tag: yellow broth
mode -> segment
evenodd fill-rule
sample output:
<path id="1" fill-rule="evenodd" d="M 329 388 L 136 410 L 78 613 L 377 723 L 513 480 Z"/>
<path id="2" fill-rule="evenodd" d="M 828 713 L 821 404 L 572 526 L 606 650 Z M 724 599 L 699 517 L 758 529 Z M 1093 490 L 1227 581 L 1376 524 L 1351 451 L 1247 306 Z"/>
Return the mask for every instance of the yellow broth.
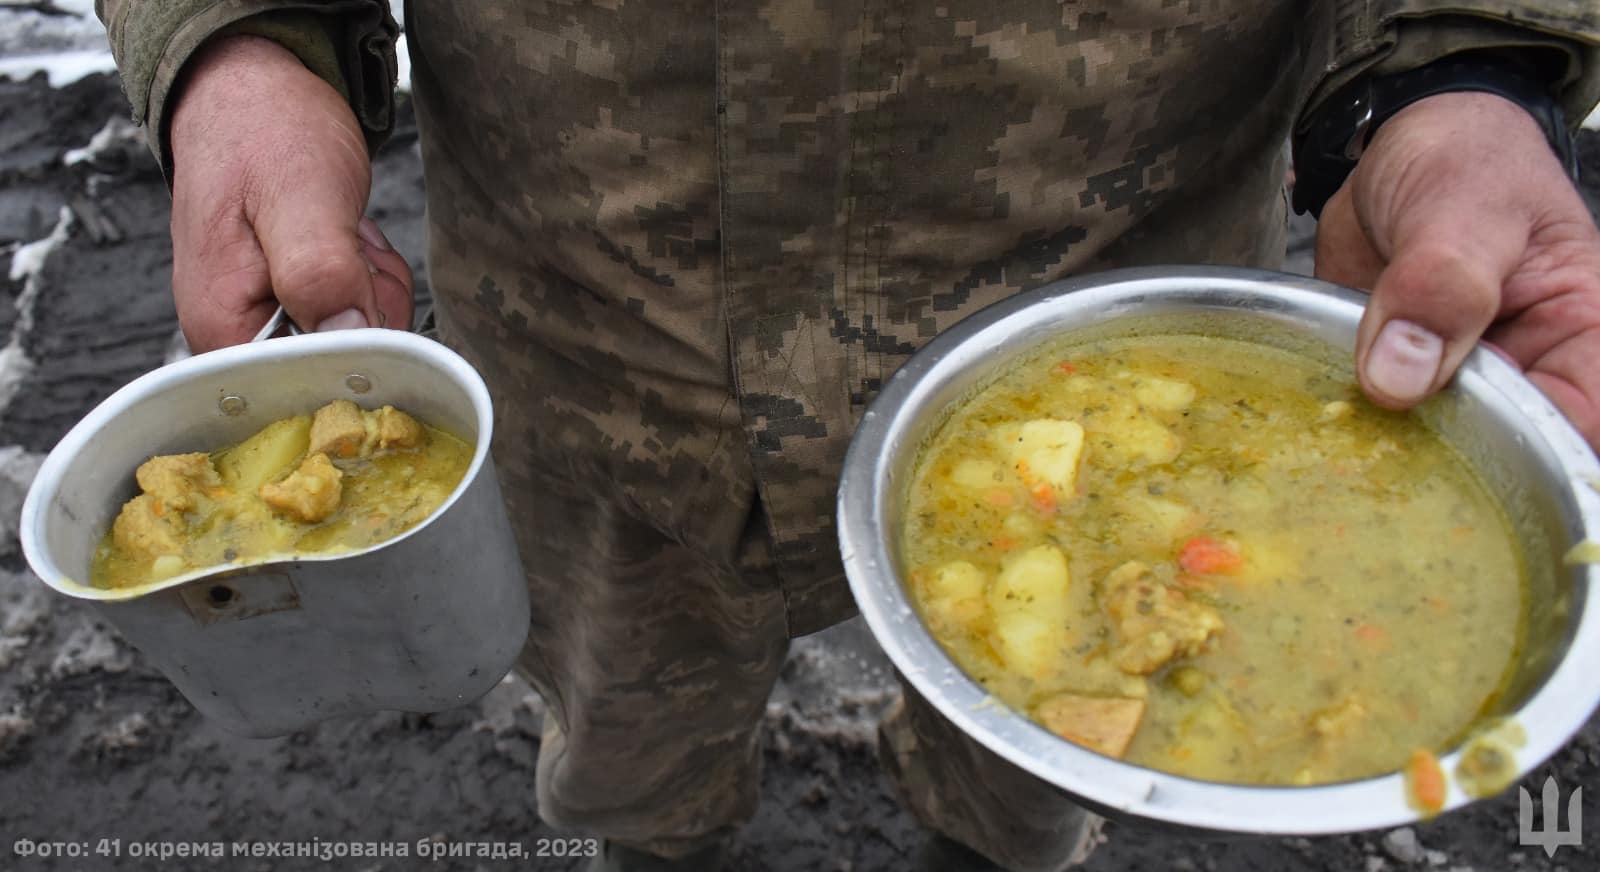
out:
<path id="1" fill-rule="evenodd" d="M 1128 338 L 1056 350 L 1018 367 L 956 409 L 918 459 L 902 541 L 911 594 L 937 639 L 963 669 L 996 697 L 1070 740 L 1141 765 L 1201 779 L 1250 784 L 1307 784 L 1351 779 L 1400 769 L 1414 750 L 1447 748 L 1486 710 L 1509 675 L 1527 610 L 1521 556 L 1503 513 L 1461 458 L 1414 417 L 1367 405 L 1351 383 L 1310 360 L 1251 343 L 1190 336 Z"/>
<path id="2" fill-rule="evenodd" d="M 142 487 L 151 468 L 164 462 L 178 471 L 129 502 L 99 545 L 91 565 L 91 584 L 102 588 L 135 587 L 198 569 L 248 564 L 299 555 L 347 552 L 373 546 L 402 533 L 431 516 L 456 488 L 472 460 L 473 447 L 456 436 L 400 414 L 410 429 L 406 445 L 384 444 L 376 436 L 375 416 L 395 411 L 366 412 L 349 403 L 351 433 L 341 449 L 311 452 L 315 435 L 311 414 L 276 421 L 244 442 L 212 453 L 158 457 L 139 467 Z M 280 489 L 318 456 L 337 471 L 337 494 L 310 520 L 263 497 Z M 318 411 L 319 420 L 335 403 Z"/>

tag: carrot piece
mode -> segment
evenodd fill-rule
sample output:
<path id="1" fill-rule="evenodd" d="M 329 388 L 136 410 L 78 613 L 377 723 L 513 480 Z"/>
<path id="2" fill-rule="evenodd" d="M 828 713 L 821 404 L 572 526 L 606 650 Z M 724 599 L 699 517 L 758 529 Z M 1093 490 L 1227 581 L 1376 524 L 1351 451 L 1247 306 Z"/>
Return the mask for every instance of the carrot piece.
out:
<path id="1" fill-rule="evenodd" d="M 1446 785 L 1445 776 L 1436 756 L 1428 751 L 1420 749 L 1413 751 L 1404 770 L 1407 797 L 1412 806 L 1425 814 L 1432 815 L 1442 810 L 1446 800 Z"/>
<path id="2" fill-rule="evenodd" d="M 1198 575 L 1232 573 L 1243 566 L 1243 558 L 1236 545 L 1199 535 L 1187 541 L 1182 547 L 1179 557 L 1179 564 L 1185 572 Z"/>
<path id="3" fill-rule="evenodd" d="M 1034 507 L 1040 514 L 1053 514 L 1057 507 L 1057 500 L 1054 488 L 1047 483 L 1039 483 L 1032 488 L 1030 492 Z"/>
<path id="4" fill-rule="evenodd" d="M 1355 636 L 1364 642 L 1375 644 L 1387 642 L 1388 634 L 1383 628 L 1370 624 L 1363 623 L 1357 626 L 1354 631 Z"/>
<path id="5" fill-rule="evenodd" d="M 1014 537 L 1006 535 L 1002 535 L 996 537 L 990 541 L 990 545 L 994 548 L 1001 551 L 1009 551 L 1015 548 L 1019 541 Z"/>
<path id="6" fill-rule="evenodd" d="M 1076 372 L 1076 368 L 1070 361 L 1060 361 L 1055 365 L 1055 370 L 1059 373 L 1067 375 L 1071 375 Z"/>
<path id="7" fill-rule="evenodd" d="M 987 493 L 985 497 L 986 502 L 991 505 L 996 507 L 1003 508 L 1009 507 L 1015 503 L 1015 496 L 1008 489 L 1002 488 L 994 488 Z"/>

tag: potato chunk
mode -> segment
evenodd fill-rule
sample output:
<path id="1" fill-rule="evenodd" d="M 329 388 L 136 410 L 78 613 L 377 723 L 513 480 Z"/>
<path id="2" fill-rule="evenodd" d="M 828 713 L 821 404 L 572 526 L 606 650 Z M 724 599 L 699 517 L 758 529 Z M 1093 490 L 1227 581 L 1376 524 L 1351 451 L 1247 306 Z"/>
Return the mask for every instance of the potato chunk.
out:
<path id="1" fill-rule="evenodd" d="M 950 473 L 949 479 L 954 485 L 973 490 L 983 490 L 995 487 L 1004 481 L 1000 465 L 989 461 L 969 458 L 958 463 Z"/>
<path id="2" fill-rule="evenodd" d="M 337 400 L 318 409 L 314 416 L 310 432 L 308 452 L 312 454 L 325 454 L 331 457 L 350 458 L 358 455 L 367 439 L 367 424 L 361 408 L 349 400 Z"/>
<path id="3" fill-rule="evenodd" d="M 1145 708 L 1145 700 L 1113 697 L 1098 697 L 1067 693 L 1047 699 L 1036 707 L 1035 716 L 1048 729 L 1069 741 L 1108 756 L 1120 758 L 1125 754 L 1139 727 Z"/>
<path id="4" fill-rule="evenodd" d="M 1224 627 L 1220 616 L 1212 606 L 1190 600 L 1182 591 L 1162 582 L 1147 565 L 1131 560 L 1109 573 L 1100 585 L 1101 603 L 1115 624 L 1117 638 L 1112 657 L 1118 667 L 1129 674 L 1148 675 L 1176 658 L 1198 655 L 1206 642 Z"/>
<path id="5" fill-rule="evenodd" d="M 387 405 L 370 414 L 376 421 L 376 448 L 383 449 L 393 447 L 414 448 L 421 444 L 425 437 L 423 427 L 411 416 Z"/>
<path id="6" fill-rule="evenodd" d="M 306 452 L 312 420 L 309 415 L 298 415 L 272 422 L 242 443 L 221 453 L 217 460 L 217 467 L 224 485 L 244 493 L 254 493 L 265 483 L 282 477 Z"/>
<path id="7" fill-rule="evenodd" d="M 1040 545 L 1016 555 L 1004 564 L 987 597 L 994 624 L 994 636 L 998 652 L 1008 667 L 1037 680 L 1045 678 L 1059 666 L 1060 656 L 1068 641 L 1068 591 L 1070 580 L 1066 558 L 1059 549 L 1050 545 Z"/>
<path id="8" fill-rule="evenodd" d="M 203 453 L 156 456 L 145 462 L 136 470 L 136 478 L 143 491 L 162 503 L 165 508 L 182 512 L 193 510 L 205 489 L 219 486 L 222 482 L 208 455 Z"/>
<path id="9" fill-rule="evenodd" d="M 340 470 L 333 466 L 326 454 L 316 453 L 307 458 L 298 469 L 281 482 L 267 483 L 258 491 L 262 499 L 276 510 L 305 523 L 314 523 L 325 519 L 338 508 L 342 490 Z"/>
<path id="10" fill-rule="evenodd" d="M 1196 396 L 1196 389 L 1192 384 L 1180 380 L 1151 376 L 1141 378 L 1134 390 L 1135 399 L 1145 408 L 1163 411 L 1182 411 L 1192 404 Z"/>
<path id="11" fill-rule="evenodd" d="M 1020 477 L 1030 486 L 1045 484 L 1053 488 L 1059 498 L 1069 498 L 1075 491 L 1078 468 L 1083 453 L 1084 433 L 1082 426 L 1075 422 L 1055 419 L 1036 419 L 1024 423 L 1009 444 L 1010 457 Z"/>
<path id="12" fill-rule="evenodd" d="M 925 601 L 930 620 L 936 623 L 962 628 L 970 626 L 986 614 L 987 608 L 984 597 L 986 579 L 983 571 L 968 561 L 954 561 L 937 568 L 928 576 L 924 586 L 926 597 Z"/>
<path id="13" fill-rule="evenodd" d="M 1153 465 L 1169 464 L 1181 451 L 1182 443 L 1178 436 L 1157 422 L 1143 415 L 1135 415 L 1106 429 L 1111 454 L 1128 459 L 1142 459 Z"/>

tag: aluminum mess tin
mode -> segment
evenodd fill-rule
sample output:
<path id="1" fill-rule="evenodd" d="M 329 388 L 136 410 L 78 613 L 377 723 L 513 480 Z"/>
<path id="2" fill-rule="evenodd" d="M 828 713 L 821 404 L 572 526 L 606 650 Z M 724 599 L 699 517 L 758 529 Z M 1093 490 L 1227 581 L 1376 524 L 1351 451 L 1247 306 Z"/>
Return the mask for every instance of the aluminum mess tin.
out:
<path id="1" fill-rule="evenodd" d="M 1121 270 L 1057 282 L 987 307 L 934 338 L 891 377 L 858 426 L 845 463 L 838 500 L 838 521 L 843 561 L 854 596 L 874 636 L 906 679 L 952 722 L 989 749 L 1107 816 L 1211 833 L 1326 834 L 1398 826 L 1424 817 L 1408 804 L 1400 773 L 1341 783 L 1291 787 L 1245 786 L 1193 780 L 1113 759 L 1062 740 L 994 698 L 957 666 L 924 627 L 901 580 L 907 575 L 898 544 L 914 466 L 924 446 L 961 402 L 1034 352 L 1051 345 L 1130 335 L 1199 334 L 1260 342 L 1319 359 L 1349 372 L 1365 295 L 1305 277 L 1231 268 L 1186 267 Z M 1600 599 L 1593 592 L 1600 566 L 1564 564 L 1567 549 L 1582 541 L 1600 541 L 1600 465 L 1581 436 L 1521 372 L 1481 346 L 1470 354 L 1453 383 L 1417 412 L 1472 464 L 1505 510 L 1525 553 L 1530 584 L 1527 638 L 1494 717 L 1519 726 L 1526 739 L 1513 753 L 1519 777 L 1545 761 L 1576 733 L 1600 704 Z M 1473 801 L 1450 774 L 1446 810 Z M 1453 773 L 1462 749 L 1440 755 L 1445 773 Z"/>
<path id="2" fill-rule="evenodd" d="M 91 602 L 201 711 L 237 733 L 265 737 L 299 730 L 327 717 L 387 709 L 426 712 L 462 705 L 486 693 L 509 670 L 528 632 L 529 605 L 525 582 L 489 452 L 494 412 L 481 376 L 464 359 L 434 341 L 400 331 L 370 329 L 285 337 L 226 348 L 160 368 L 130 383 L 95 408 L 59 442 L 44 462 L 24 502 L 20 538 L 28 562 L 40 579 L 62 594 Z M 305 555 L 255 565 L 196 571 L 133 589 L 100 589 L 88 585 L 92 556 L 125 502 L 137 493 L 134 470 L 154 454 L 214 451 L 240 442 L 274 420 L 311 411 L 338 398 L 369 408 L 390 404 L 475 445 L 472 461 L 458 487 L 432 516 L 399 536 L 359 551 Z"/>

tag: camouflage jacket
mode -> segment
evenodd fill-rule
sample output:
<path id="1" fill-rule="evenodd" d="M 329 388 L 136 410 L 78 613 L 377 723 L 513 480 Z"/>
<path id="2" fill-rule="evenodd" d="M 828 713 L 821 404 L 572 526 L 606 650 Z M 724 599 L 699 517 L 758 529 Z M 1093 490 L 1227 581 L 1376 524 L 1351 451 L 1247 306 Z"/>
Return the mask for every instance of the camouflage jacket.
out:
<path id="1" fill-rule="evenodd" d="M 1286 136 L 1303 112 L 1363 70 L 1402 70 L 1469 47 L 1530 46 L 1549 52 L 1553 87 L 1579 119 L 1600 95 L 1600 12 L 1591 0 L 1432 3 L 1427 0 L 934 0 L 807 0 L 554 0 L 542 3 L 410 1 L 406 31 L 427 176 L 431 277 L 446 337 L 487 374 L 507 425 L 498 448 L 503 472 L 534 463 L 610 489 L 678 540 L 716 555 L 764 507 L 795 633 L 816 629 L 850 612 L 831 526 L 836 479 L 854 422 L 885 378 L 926 339 L 980 306 L 1071 273 L 1122 265 L 1180 262 L 1274 265 L 1284 254 Z M 186 59 L 204 39 L 228 27 L 275 37 L 346 93 L 375 142 L 390 125 L 395 26 L 378 0 L 101 0 L 135 116 L 160 137 L 167 94 Z"/>

